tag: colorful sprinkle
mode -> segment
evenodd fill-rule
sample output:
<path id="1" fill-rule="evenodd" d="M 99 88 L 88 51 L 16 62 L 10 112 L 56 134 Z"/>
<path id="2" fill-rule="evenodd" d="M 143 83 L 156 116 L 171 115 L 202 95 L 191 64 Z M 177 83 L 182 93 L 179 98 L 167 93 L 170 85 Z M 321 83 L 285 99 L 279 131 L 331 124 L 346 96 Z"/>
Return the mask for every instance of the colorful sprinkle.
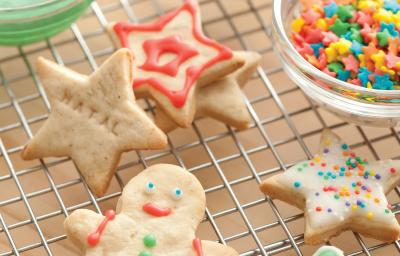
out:
<path id="1" fill-rule="evenodd" d="M 301 183 L 297 181 L 295 182 L 293 183 L 295 184 L 293 184 L 295 188 L 299 188 L 301 185 Z"/>
<path id="2" fill-rule="evenodd" d="M 306 60 L 319 69 L 331 76 L 354 85 L 377 90 L 400 90 L 400 56 L 399 52 L 400 20 L 400 3 L 396 0 L 382 0 L 378 1 L 366 0 L 330 0 L 328 1 L 317 1 L 311 5 L 305 5 L 302 12 L 292 23 L 292 39 L 295 47 Z M 324 153 L 330 152 L 324 149 Z"/>

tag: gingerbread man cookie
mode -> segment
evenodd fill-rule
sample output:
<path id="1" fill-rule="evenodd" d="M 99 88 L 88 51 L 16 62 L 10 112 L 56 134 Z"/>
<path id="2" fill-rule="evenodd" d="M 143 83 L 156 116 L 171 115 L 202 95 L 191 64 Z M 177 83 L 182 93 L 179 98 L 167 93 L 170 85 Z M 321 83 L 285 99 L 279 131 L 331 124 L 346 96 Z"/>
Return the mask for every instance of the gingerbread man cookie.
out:
<path id="1" fill-rule="evenodd" d="M 89 210 L 76 210 L 66 219 L 64 225 L 68 238 L 81 249 L 82 255 L 91 256 L 126 256 L 130 255 L 147 256 L 154 256 L 158 255 L 169 256 L 239 256 L 232 248 L 210 241 L 202 241 L 195 237 L 195 232 L 204 215 L 205 207 L 205 192 L 198 180 L 189 172 L 177 166 L 164 164 L 160 164 L 149 167 L 131 180 L 124 189 L 121 197 L 118 202 L 116 212 L 108 210 L 104 216 Z"/>
<path id="2" fill-rule="evenodd" d="M 186 128 L 192 123 L 195 112 L 197 88 L 206 85 L 240 68 L 243 64 L 243 60 L 228 48 L 204 36 L 201 27 L 201 21 L 199 7 L 196 0 L 186 0 L 182 7 L 161 17 L 155 22 L 151 24 L 134 24 L 123 22 L 111 24 L 108 29 L 117 47 L 126 47 L 132 49 L 137 59 L 133 68 L 136 76 L 133 82 L 133 87 L 137 97 L 149 97 L 155 100 L 158 106 L 177 124 Z"/>
<path id="3" fill-rule="evenodd" d="M 69 156 L 73 159 L 92 191 L 98 196 L 102 196 L 105 192 L 114 173 L 122 153 L 134 149 L 160 149 L 165 147 L 167 143 L 166 135 L 160 131 L 136 103 L 131 87 L 132 79 L 132 55 L 128 49 L 121 49 L 115 53 L 97 70 L 89 76 L 83 75 L 39 57 L 37 64 L 37 71 L 49 99 L 52 109 L 49 117 L 31 141 L 27 144 L 22 152 L 22 158 L 26 160 L 45 157 L 54 157 Z"/>
<path id="4" fill-rule="evenodd" d="M 357 155 L 336 135 L 329 130 L 325 130 L 322 136 L 320 153 L 311 160 L 297 164 L 286 171 L 265 180 L 261 185 L 261 190 L 268 195 L 294 205 L 305 211 L 305 243 L 310 244 L 319 244 L 325 242 L 331 237 L 337 235 L 346 230 L 352 230 L 368 237 L 388 242 L 397 240 L 400 233 L 400 227 L 395 216 L 392 212 L 385 195 L 391 191 L 400 180 L 400 160 L 386 160 L 374 162 L 369 162 Z"/>
<path id="5" fill-rule="evenodd" d="M 233 73 L 215 82 L 211 85 L 200 88 L 196 102 L 196 117 L 208 116 L 217 120 L 219 120 L 229 125 L 240 129 L 244 129 L 248 127 L 251 121 L 251 119 L 243 98 L 243 94 L 241 90 L 250 78 L 256 69 L 262 56 L 255 52 L 235 52 L 237 55 L 242 57 L 245 61 L 244 65 L 239 69 Z M 169 132 L 175 129 L 178 125 L 171 120 L 167 114 L 161 109 L 157 107 L 155 121 L 157 126 L 165 132 Z"/>

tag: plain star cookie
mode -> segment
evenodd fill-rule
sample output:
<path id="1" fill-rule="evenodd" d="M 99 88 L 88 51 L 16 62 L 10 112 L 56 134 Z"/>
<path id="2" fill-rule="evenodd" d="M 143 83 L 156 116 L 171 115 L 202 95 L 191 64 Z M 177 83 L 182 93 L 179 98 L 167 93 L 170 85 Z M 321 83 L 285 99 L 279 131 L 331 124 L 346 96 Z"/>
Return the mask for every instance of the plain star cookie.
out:
<path id="1" fill-rule="evenodd" d="M 231 126 L 241 129 L 247 128 L 251 122 L 251 118 L 243 99 L 243 94 L 241 90 L 245 85 L 255 71 L 261 58 L 260 54 L 253 52 L 234 52 L 239 56 L 244 59 L 245 63 L 242 67 L 233 73 L 225 77 L 218 80 L 211 85 L 200 88 L 197 96 L 196 105 L 196 117 L 207 116 L 223 122 Z M 159 108 L 156 109 L 155 121 L 158 127 L 159 127 L 165 132 L 169 132 L 176 128 L 178 125 L 171 120 L 168 115 Z"/>
<path id="2" fill-rule="evenodd" d="M 136 104 L 133 92 L 131 88 L 132 78 L 132 53 L 126 49 L 122 49 L 113 54 L 99 69 L 89 76 L 83 75 L 39 57 L 37 64 L 37 71 L 49 99 L 52 109 L 49 117 L 34 137 L 25 147 L 22 153 L 22 158 L 26 160 L 45 157 L 54 157 L 69 156 L 73 159 L 92 191 L 98 196 L 102 196 L 105 192 L 114 173 L 122 153 L 134 149 L 160 149 L 165 147 L 167 143 L 166 135 L 154 125 L 141 108 Z"/>
<path id="3" fill-rule="evenodd" d="M 297 164 L 286 171 L 265 180 L 260 187 L 263 192 L 273 198 L 279 199 L 304 210 L 305 222 L 305 243 L 310 244 L 320 244 L 346 230 L 352 230 L 365 236 L 388 242 L 397 240 L 400 233 L 400 227 L 395 216 L 392 212 L 385 195 L 396 186 L 400 179 L 400 160 L 386 160 L 374 162 L 370 162 L 356 155 L 337 135 L 326 129 L 322 135 L 320 153 L 311 160 Z"/>
<path id="4" fill-rule="evenodd" d="M 179 9 L 161 17 L 155 22 L 151 24 L 134 24 L 123 22 L 111 24 L 108 29 L 117 47 L 125 47 L 131 49 L 137 59 L 133 68 L 136 75 L 133 84 L 136 96 L 154 99 L 159 107 L 176 123 L 184 127 L 189 127 L 193 120 L 196 106 L 195 101 L 198 87 L 206 85 L 234 71 L 243 65 L 243 60 L 228 48 L 204 36 L 201 26 L 201 21 L 199 7 L 196 0 L 187 0 Z"/>
<path id="5" fill-rule="evenodd" d="M 109 210 L 103 216 L 92 211 L 84 209 L 74 211 L 65 221 L 64 225 L 68 238 L 81 249 L 81 255 L 92 256 L 107 256 L 116 255 L 123 256 L 127 255 L 150 256 L 162 255 L 167 256 L 236 256 L 240 255 L 231 248 L 215 242 L 207 241 L 202 241 L 195 236 L 195 232 L 204 215 L 205 209 L 205 192 L 196 177 L 187 171 L 177 166 L 164 164 L 159 164 L 147 168 L 131 180 L 126 186 L 118 202 L 116 212 Z"/>

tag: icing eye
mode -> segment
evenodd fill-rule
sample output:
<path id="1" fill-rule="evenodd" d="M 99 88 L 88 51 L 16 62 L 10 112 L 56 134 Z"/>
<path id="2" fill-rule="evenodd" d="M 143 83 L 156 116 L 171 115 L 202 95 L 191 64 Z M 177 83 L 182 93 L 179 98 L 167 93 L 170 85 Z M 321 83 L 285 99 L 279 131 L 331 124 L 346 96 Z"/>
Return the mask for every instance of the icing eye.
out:
<path id="1" fill-rule="evenodd" d="M 173 188 L 172 194 L 173 198 L 177 200 L 180 200 L 182 198 L 183 194 L 183 190 L 179 188 L 175 188 L 174 190 Z"/>
<path id="2" fill-rule="evenodd" d="M 147 194 L 153 194 L 155 191 L 156 187 L 154 183 L 150 181 L 148 182 L 147 182 L 145 191 L 146 191 Z"/>

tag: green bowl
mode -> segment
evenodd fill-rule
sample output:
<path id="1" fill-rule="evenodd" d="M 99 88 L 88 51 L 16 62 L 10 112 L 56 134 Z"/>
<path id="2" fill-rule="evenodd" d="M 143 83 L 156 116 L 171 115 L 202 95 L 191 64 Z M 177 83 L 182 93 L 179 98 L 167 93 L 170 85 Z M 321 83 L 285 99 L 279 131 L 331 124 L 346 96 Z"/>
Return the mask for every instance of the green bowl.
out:
<path id="1" fill-rule="evenodd" d="M 85 10 L 93 0 L 0 0 L 0 45 L 23 45 L 39 41 L 48 38 L 61 32 L 69 27 Z"/>

